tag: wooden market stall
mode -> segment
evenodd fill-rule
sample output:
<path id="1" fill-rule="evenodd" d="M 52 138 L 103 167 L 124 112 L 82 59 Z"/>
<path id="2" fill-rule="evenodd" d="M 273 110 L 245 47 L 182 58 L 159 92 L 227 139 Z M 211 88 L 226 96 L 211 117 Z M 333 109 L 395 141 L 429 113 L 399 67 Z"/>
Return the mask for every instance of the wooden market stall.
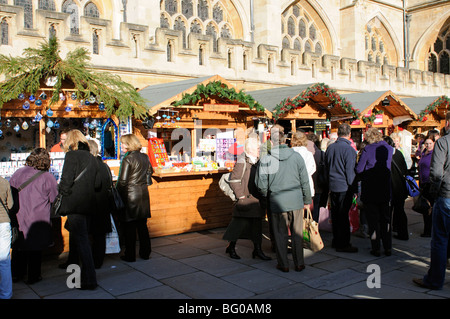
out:
<path id="1" fill-rule="evenodd" d="M 450 103 L 450 99 L 444 95 L 442 96 L 433 96 L 409 98 L 404 98 L 403 101 L 407 105 L 417 114 L 417 119 L 409 123 L 408 128 L 416 134 L 425 132 L 431 129 L 436 129 L 441 130 L 445 125 L 445 119 Z"/>
<path id="2" fill-rule="evenodd" d="M 268 89 L 248 92 L 269 111 L 272 112 L 273 118 L 288 131 L 295 132 L 297 128 L 301 128 L 307 131 L 313 131 L 324 136 L 328 134 L 330 130 L 337 127 L 339 122 L 352 119 L 357 118 L 358 114 L 351 104 L 343 98 L 334 90 L 322 83 L 312 83 L 279 88 Z"/>
<path id="3" fill-rule="evenodd" d="M 271 116 L 249 96 L 242 92 L 236 92 L 232 84 L 217 75 L 163 84 L 147 86 L 138 92 L 149 101 L 148 106 L 151 119 L 147 128 L 140 127 L 143 145 L 148 145 L 149 156 L 154 169 L 153 184 L 149 186 L 151 217 L 148 221 L 150 236 L 155 237 L 227 226 L 231 218 L 232 201 L 222 193 L 218 185 L 219 178 L 234 165 L 234 158 L 227 152 L 230 146 L 235 142 L 236 132 L 244 133 L 248 127 L 253 126 L 253 117 L 266 117 Z M 135 134 L 138 126 L 134 124 Z"/>
<path id="4" fill-rule="evenodd" d="M 368 92 L 348 94 L 341 95 L 353 104 L 352 105 L 360 112 L 360 117 L 351 122 L 352 131 L 353 131 L 352 137 L 357 144 L 362 140 L 362 136 L 364 132 L 369 125 L 378 128 L 383 131 L 383 134 L 389 135 L 395 131 L 403 130 L 410 121 L 417 119 L 416 113 L 399 97 L 391 91 L 382 92 L 376 91 L 374 92 Z"/>
<path id="5" fill-rule="evenodd" d="M 19 168 L 23 166 L 30 152 L 37 147 L 44 148 L 50 151 L 51 163 L 50 171 L 59 183 L 63 167 L 65 154 L 60 151 L 51 151 L 51 147 L 60 142 L 60 132 L 64 130 L 79 129 L 90 139 L 98 141 L 100 154 L 104 160 L 118 161 L 120 154 L 118 139 L 122 128 L 129 128 L 131 121 L 126 120 L 129 116 L 141 117 L 146 110 L 144 101 L 132 85 L 121 80 L 119 76 L 109 73 L 94 71 L 88 63 L 90 58 L 88 51 L 80 48 L 66 54 L 65 60 L 61 57 L 56 36 L 51 38 L 35 48 L 25 48 L 23 57 L 16 57 L 0 55 L 2 61 L 0 89 L 0 160 L 0 176 L 8 178 Z M 50 249 L 55 252 L 60 252 L 68 249 L 68 232 L 64 229 L 65 217 L 52 219 L 55 245 Z"/>

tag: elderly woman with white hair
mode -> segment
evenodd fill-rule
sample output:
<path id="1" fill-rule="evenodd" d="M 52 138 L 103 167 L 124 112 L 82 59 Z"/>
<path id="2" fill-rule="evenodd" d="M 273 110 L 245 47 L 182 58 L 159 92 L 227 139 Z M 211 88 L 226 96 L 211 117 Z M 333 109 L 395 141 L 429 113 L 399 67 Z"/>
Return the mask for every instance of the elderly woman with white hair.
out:
<path id="1" fill-rule="evenodd" d="M 252 255 L 253 258 L 258 257 L 263 260 L 268 260 L 272 259 L 264 254 L 261 247 L 262 241 L 262 222 L 265 212 L 263 199 L 256 188 L 255 181 L 255 176 L 257 168 L 259 151 L 259 140 L 253 137 L 246 139 L 244 147 L 244 151 L 239 157 L 230 176 L 230 181 L 241 181 L 229 183 L 238 200 L 235 204 L 231 221 L 223 237 L 224 240 L 228 240 L 229 244 L 226 251 L 232 259 L 240 259 L 240 257 L 236 252 L 235 247 L 238 239 L 250 239 L 254 244 L 254 249 Z"/>

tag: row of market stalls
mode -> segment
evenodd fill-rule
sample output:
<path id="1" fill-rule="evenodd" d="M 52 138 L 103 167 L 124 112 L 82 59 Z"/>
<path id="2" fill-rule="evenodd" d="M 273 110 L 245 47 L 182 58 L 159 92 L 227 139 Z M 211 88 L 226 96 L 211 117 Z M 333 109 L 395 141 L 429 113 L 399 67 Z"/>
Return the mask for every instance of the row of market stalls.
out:
<path id="1" fill-rule="evenodd" d="M 289 133 L 301 129 L 327 137 L 343 122 L 349 123 L 353 131 L 352 137 L 356 143 L 360 142 L 364 131 L 369 126 L 379 127 L 386 134 L 399 130 L 417 133 L 443 126 L 450 100 L 445 96 L 402 99 L 391 91 L 342 94 L 322 83 L 315 83 L 248 92 L 236 90 L 234 85 L 218 75 L 214 75 L 145 87 L 137 92 L 146 101 L 147 113 L 145 118 L 119 117 L 105 111 L 102 101 L 94 98 L 81 99 L 71 93 L 77 89 L 67 84 L 58 101 L 50 106 L 46 94 L 52 90 L 44 83 L 33 96 L 25 94 L 6 102 L 0 110 L 0 153 L 1 165 L 0 176 L 6 177 L 22 164 L 30 150 L 36 147 L 49 148 L 59 142 L 59 132 L 63 129 L 81 128 L 89 137 L 98 141 L 102 157 L 111 167 L 114 177 L 118 175 L 120 163 L 120 151 L 119 138 L 121 134 L 132 133 L 139 137 L 155 171 L 152 184 L 149 188 L 152 219 L 148 220 L 150 235 L 155 237 L 226 226 L 231 219 L 232 201 L 221 192 L 218 183 L 220 176 L 231 169 L 246 136 L 251 132 L 258 135 L 263 142 L 268 138 L 269 129 L 275 122 L 283 125 Z M 62 169 L 64 154 L 52 154 L 52 171 L 57 179 Z M 68 247 L 67 234 L 62 226 L 64 250 Z"/>

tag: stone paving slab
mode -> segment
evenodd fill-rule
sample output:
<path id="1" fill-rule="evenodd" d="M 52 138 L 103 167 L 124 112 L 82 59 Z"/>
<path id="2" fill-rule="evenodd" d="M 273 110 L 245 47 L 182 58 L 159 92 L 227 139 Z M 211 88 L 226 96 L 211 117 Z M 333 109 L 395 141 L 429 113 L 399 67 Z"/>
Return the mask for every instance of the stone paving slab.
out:
<path id="1" fill-rule="evenodd" d="M 265 272 L 261 270 L 251 270 L 242 272 L 235 274 L 221 277 L 221 279 L 225 280 L 235 285 L 258 294 L 264 293 L 277 290 L 287 286 L 293 284 L 294 282 L 284 278 L 280 278 L 279 276 Z"/>
<path id="2" fill-rule="evenodd" d="M 192 298 L 199 299 L 243 299 L 253 297 L 254 293 L 211 275 L 203 272 L 194 272 L 196 273 L 187 274 L 162 280 L 163 283 Z"/>

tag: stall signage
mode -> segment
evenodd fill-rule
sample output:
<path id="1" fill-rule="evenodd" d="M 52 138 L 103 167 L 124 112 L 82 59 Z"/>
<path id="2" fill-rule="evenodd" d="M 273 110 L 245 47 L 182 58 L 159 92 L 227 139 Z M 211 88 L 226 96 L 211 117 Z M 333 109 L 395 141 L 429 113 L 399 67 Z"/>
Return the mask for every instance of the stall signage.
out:
<path id="1" fill-rule="evenodd" d="M 204 104 L 203 106 L 203 110 L 207 112 L 239 112 L 239 105 L 227 104 Z"/>
<path id="2" fill-rule="evenodd" d="M 325 120 L 314 120 L 314 130 L 317 131 L 326 131 L 327 129 L 327 121 Z"/>

